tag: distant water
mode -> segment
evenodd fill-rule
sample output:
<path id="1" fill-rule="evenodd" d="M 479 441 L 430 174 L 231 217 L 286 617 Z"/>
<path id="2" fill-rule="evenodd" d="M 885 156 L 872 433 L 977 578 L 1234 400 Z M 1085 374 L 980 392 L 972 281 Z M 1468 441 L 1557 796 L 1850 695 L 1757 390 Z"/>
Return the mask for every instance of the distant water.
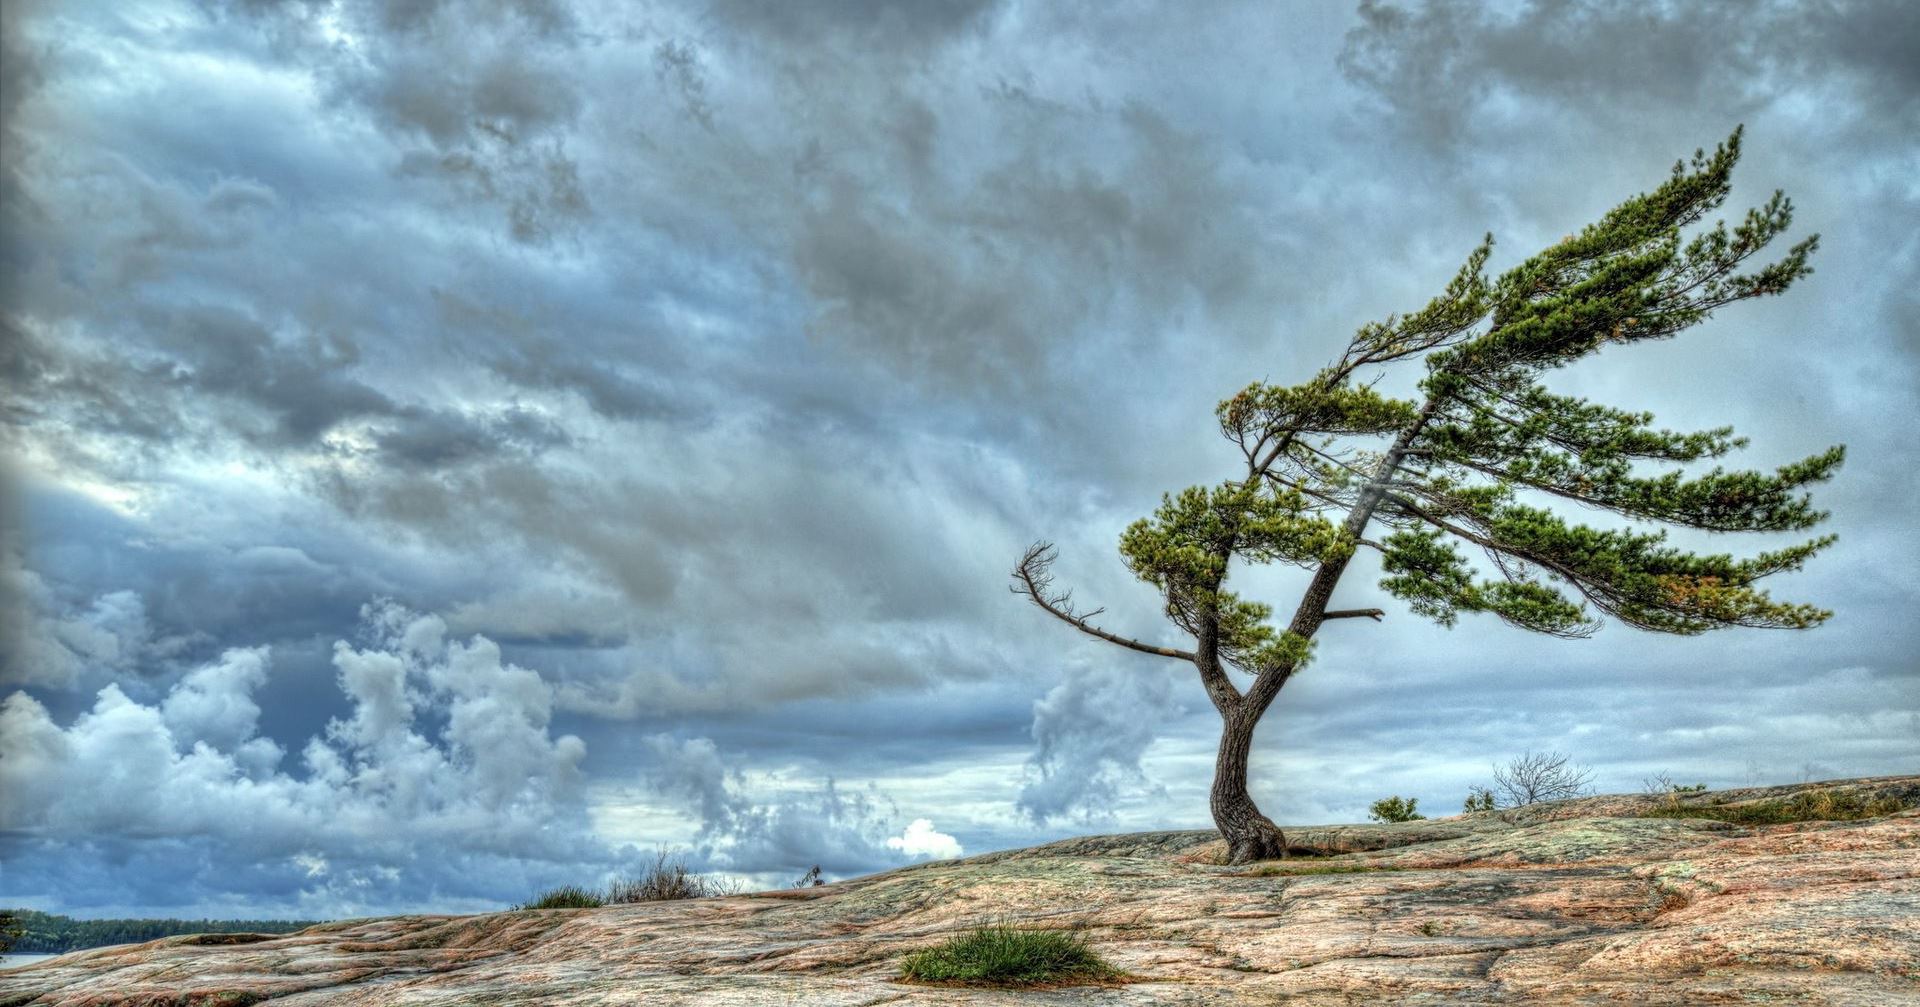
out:
<path id="1" fill-rule="evenodd" d="M 52 954 L 38 953 L 8 953 L 0 955 L 0 969 L 7 969 L 26 965 L 51 958 L 56 956 Z"/>

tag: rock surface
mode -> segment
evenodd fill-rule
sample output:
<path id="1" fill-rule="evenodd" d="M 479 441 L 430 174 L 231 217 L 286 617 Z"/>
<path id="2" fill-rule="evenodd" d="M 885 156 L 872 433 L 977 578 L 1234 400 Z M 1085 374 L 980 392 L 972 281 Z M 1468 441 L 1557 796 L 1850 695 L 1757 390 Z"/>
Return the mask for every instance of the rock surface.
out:
<path id="1" fill-rule="evenodd" d="M 1869 819 L 1747 827 L 1709 819 L 1633 817 L 1664 803 L 1735 804 L 1821 790 L 1920 803 L 1920 777 L 1896 777 L 1659 798 L 1640 795 L 1591 798 L 1535 808 L 1527 816 L 1487 814 L 1392 825 L 1287 830 L 1291 841 L 1341 853 L 1240 867 L 1220 867 L 1214 833 L 1180 832 L 1085 838 L 906 869 L 820 887 L 694 901 L 457 917 L 413 916 L 331 923 L 286 936 L 186 937 L 80 952 L 0 974 L 0 1005 L 190 1004 L 357 1005 L 547 1004 L 748 1005 L 1114 1004 L 1785 1004 L 1876 1005 L 1920 1003 L 1920 810 Z M 901 957 L 986 920 L 1086 928 L 1097 950 L 1136 979 L 1123 985 L 1028 992 L 931 988 L 898 982 Z"/>

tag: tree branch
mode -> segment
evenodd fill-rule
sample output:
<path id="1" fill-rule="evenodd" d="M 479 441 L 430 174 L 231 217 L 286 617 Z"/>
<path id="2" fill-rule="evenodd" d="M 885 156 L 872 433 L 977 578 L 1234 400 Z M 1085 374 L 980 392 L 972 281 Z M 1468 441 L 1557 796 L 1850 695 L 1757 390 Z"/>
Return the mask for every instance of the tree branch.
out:
<path id="1" fill-rule="evenodd" d="M 1384 616 L 1383 610 L 1375 608 L 1367 609 L 1330 610 L 1323 613 L 1322 618 L 1326 620 L 1349 618 L 1369 618 L 1377 622 L 1382 620 Z"/>
<path id="2" fill-rule="evenodd" d="M 1411 425 L 1402 431 L 1380 461 L 1368 486 L 1361 491 L 1343 526 L 1348 538 L 1358 540 L 1388 492 L 1384 485 L 1374 485 L 1387 481 L 1402 462 L 1406 451 L 1441 406 L 1440 400 L 1430 398 Z M 1328 616 L 1327 604 L 1350 559 L 1348 555 L 1323 562 L 1316 571 L 1291 620 L 1288 631 L 1304 639 L 1311 639 Z M 1263 672 L 1248 690 L 1245 703 L 1246 711 L 1258 719 L 1292 675 L 1293 667 Z"/>
<path id="3" fill-rule="evenodd" d="M 1052 581 L 1050 566 L 1057 553 L 1051 543 L 1039 542 L 1028 549 L 1012 573 L 1016 583 L 1009 589 L 1014 593 L 1025 596 L 1050 614 L 1089 635 L 1140 652 L 1193 662 L 1198 656 L 1192 652 L 1147 644 L 1111 633 L 1092 625 L 1088 620 L 1102 610 L 1079 614 L 1072 611 L 1069 592 L 1049 593 Z"/>

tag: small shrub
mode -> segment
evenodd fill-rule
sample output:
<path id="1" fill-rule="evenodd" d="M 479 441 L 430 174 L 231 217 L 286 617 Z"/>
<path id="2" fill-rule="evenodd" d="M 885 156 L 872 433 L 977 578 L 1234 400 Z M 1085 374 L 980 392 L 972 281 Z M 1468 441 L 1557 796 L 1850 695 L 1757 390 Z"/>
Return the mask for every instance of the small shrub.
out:
<path id="1" fill-rule="evenodd" d="M 822 867 L 816 864 L 810 867 L 791 887 L 797 889 L 822 886 L 826 883 L 822 879 Z"/>
<path id="2" fill-rule="evenodd" d="M 1488 787 L 1472 787 L 1463 807 L 1463 813 L 1491 812 L 1496 810 L 1496 802 L 1494 794 Z"/>
<path id="3" fill-rule="evenodd" d="M 533 901 L 517 908 L 526 909 L 557 909 L 598 908 L 604 904 L 604 900 L 598 895 L 581 887 L 569 885 L 550 890 L 542 894 Z"/>
<path id="4" fill-rule="evenodd" d="M 1499 808 L 1517 808 L 1537 803 L 1586 796 L 1591 793 L 1592 771 L 1583 766 L 1572 763 L 1568 755 L 1556 751 L 1538 752 L 1527 751 L 1504 766 L 1494 766 L 1493 771 L 1494 785 L 1490 789 L 1496 796 Z"/>
<path id="5" fill-rule="evenodd" d="M 903 978 L 916 981 L 991 986 L 1028 986 L 1113 981 L 1122 974 L 1094 953 L 1085 936 L 1079 932 L 992 924 L 952 938 L 941 945 L 909 955 L 903 963 Z"/>
<path id="6" fill-rule="evenodd" d="M 1417 798 L 1401 798 L 1398 794 L 1372 802 L 1369 812 L 1369 819 L 1384 823 L 1400 823 L 1426 819 L 1424 815 L 1417 813 Z"/>
<path id="7" fill-rule="evenodd" d="M 1894 814 L 1906 809 L 1907 805 L 1899 797 L 1887 796 L 1871 799 L 1856 793 L 1825 791 L 1798 793 L 1789 798 L 1765 800 L 1738 805 L 1681 805 L 1676 802 L 1655 807 L 1643 813 L 1643 817 L 1676 818 L 1704 818 L 1751 826 L 1817 821 L 1851 821 Z"/>

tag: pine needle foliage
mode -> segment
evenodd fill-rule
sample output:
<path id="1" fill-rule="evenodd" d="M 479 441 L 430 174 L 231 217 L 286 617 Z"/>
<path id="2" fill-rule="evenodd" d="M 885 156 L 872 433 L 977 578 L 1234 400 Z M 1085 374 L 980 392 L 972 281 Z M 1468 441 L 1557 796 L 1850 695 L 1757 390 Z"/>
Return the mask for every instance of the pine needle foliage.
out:
<path id="1" fill-rule="evenodd" d="M 1246 735 L 1287 680 L 1308 663 L 1317 631 L 1330 619 L 1385 616 L 1378 609 L 1332 610 L 1327 606 L 1352 557 L 1362 549 L 1378 554 L 1382 588 L 1421 617 L 1452 627 L 1462 614 L 1486 614 L 1528 631 L 1573 638 L 1591 635 L 1607 617 L 1646 631 L 1688 635 L 1732 627 L 1806 629 L 1831 617 L 1815 605 L 1774 599 L 1761 585 L 1768 577 L 1796 570 L 1835 540 L 1829 534 L 1746 556 L 1692 551 L 1669 542 L 1668 531 L 1803 533 L 1823 521 L 1807 490 L 1834 475 L 1845 454 L 1838 446 L 1770 471 L 1732 470 L 1714 463 L 1747 444 L 1728 427 L 1681 432 L 1656 425 L 1652 414 L 1555 393 L 1544 383 L 1557 370 L 1611 347 L 1671 338 L 1734 302 L 1780 294 L 1808 272 L 1818 236 L 1807 237 L 1767 263 L 1756 259 L 1792 222 L 1792 204 L 1780 192 L 1736 221 L 1702 224 L 1727 198 L 1743 135 L 1737 129 L 1725 143 L 1675 165 L 1668 180 L 1494 278 L 1487 275 L 1492 236 L 1475 248 L 1441 294 L 1417 310 L 1361 326 L 1336 361 L 1299 385 L 1252 383 L 1218 404 L 1215 418 L 1245 465 L 1231 479 L 1174 493 L 1122 534 L 1119 551 L 1133 573 L 1162 596 L 1166 617 L 1195 643 L 1192 649 L 1152 644 L 1101 629 L 1052 584 L 1053 547 L 1036 543 L 1014 570 L 1014 590 L 1084 632 L 1138 651 L 1192 661 L 1225 721 L 1221 765 L 1241 772 Z M 1235 564 L 1292 564 L 1313 574 L 1287 621 L 1228 587 Z M 1264 820 L 1242 797 L 1215 786 L 1214 811 L 1229 839 Z M 1416 396 L 1402 400 L 1376 390 L 1388 368 L 1421 367 Z M 1610 512 L 1619 519 L 1597 528 L 1561 510 Z M 1244 688 L 1229 672 L 1252 676 Z"/>

